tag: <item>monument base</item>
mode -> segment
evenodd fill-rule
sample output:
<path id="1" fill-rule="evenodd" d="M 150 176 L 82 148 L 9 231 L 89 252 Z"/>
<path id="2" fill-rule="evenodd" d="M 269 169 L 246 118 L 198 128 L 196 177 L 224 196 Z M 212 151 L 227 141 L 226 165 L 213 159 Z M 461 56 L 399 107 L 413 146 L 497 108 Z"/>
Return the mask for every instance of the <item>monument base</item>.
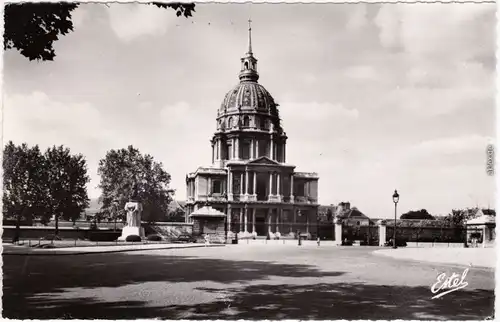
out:
<path id="1" fill-rule="evenodd" d="M 124 226 L 122 230 L 122 234 L 118 239 L 118 241 L 125 241 L 127 237 L 127 236 L 134 235 L 141 236 L 139 237 L 144 238 L 145 236 L 144 228 L 142 227 L 136 227 Z"/>

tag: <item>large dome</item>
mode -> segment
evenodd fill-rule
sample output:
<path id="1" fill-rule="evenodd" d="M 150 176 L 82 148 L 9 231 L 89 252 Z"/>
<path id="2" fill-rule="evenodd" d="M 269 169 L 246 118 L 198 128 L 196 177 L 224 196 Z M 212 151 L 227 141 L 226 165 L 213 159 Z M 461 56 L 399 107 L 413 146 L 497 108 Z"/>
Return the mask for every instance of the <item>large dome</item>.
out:
<path id="1" fill-rule="evenodd" d="M 249 28 L 249 47 L 247 53 L 241 59 L 241 67 L 239 75 L 239 84 L 226 94 L 223 101 L 217 112 L 217 130 L 223 132 L 244 129 L 246 130 L 272 132 L 282 133 L 277 105 L 271 95 L 263 86 L 258 83 L 259 77 L 257 70 L 257 59 L 253 56 L 251 44 L 251 28 Z"/>
<path id="2" fill-rule="evenodd" d="M 219 115 L 234 112 L 240 110 L 254 110 L 254 112 L 261 112 L 268 113 L 274 109 L 272 108 L 275 104 L 274 100 L 270 93 L 261 85 L 255 82 L 241 82 L 225 95 L 225 97 L 219 109 Z"/>

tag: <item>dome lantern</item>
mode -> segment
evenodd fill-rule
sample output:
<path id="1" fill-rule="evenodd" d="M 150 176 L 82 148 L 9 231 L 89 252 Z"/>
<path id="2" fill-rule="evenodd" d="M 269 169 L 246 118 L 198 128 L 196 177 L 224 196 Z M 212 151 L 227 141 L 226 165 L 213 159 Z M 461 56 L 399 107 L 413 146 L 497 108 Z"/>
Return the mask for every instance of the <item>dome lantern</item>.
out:
<path id="1" fill-rule="evenodd" d="M 253 56 L 251 38 L 251 20 L 249 20 L 249 27 L 248 50 L 244 57 L 241 60 L 241 70 L 239 76 L 241 82 L 247 81 L 256 82 L 258 81 L 259 77 L 257 70 L 257 59 Z"/>

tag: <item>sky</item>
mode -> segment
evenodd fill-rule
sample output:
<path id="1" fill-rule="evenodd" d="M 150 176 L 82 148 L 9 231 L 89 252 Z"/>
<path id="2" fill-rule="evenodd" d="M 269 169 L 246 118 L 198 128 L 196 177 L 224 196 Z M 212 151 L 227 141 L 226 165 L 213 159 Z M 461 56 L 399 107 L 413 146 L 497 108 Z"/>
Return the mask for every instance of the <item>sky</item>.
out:
<path id="1" fill-rule="evenodd" d="M 210 139 L 216 128 L 216 113 L 226 93 L 238 83 L 240 59 L 246 51 L 248 18 L 252 19 L 252 42 L 254 55 L 259 61 L 260 82 L 279 103 L 283 127 L 288 136 L 287 161 L 297 166 L 296 171 L 319 173 L 319 202 L 327 205 L 347 201 L 372 218 L 390 218 L 394 213 L 392 194 L 396 188 L 400 195 L 399 212 L 425 208 L 433 215 L 445 215 L 455 208 L 494 205 L 494 178 L 486 176 L 486 148 L 495 138 L 495 4 L 433 4 L 198 4 L 192 18 L 176 17 L 174 11 L 141 4 L 83 4 L 73 13 L 75 30 L 55 43 L 56 56 L 53 62 L 31 62 L 12 49 L 4 53 L 3 140 L 45 147 L 62 144 L 87 158 L 90 175 L 89 197 L 99 197 L 97 166 L 107 151 L 133 145 L 162 163 L 172 177 L 171 187 L 176 189 L 176 199 L 185 200 L 185 175 L 211 163 Z"/>

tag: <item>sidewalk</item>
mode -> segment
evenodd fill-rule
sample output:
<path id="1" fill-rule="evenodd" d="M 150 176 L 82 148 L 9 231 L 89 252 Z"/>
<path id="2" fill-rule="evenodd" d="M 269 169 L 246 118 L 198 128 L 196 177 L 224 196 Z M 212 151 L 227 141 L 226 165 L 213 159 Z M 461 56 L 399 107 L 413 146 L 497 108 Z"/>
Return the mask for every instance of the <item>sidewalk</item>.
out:
<path id="1" fill-rule="evenodd" d="M 1 245 L 3 249 L 2 254 L 5 255 L 78 255 L 89 254 L 110 253 L 136 251 L 151 250 L 173 249 L 190 248 L 213 247 L 224 247 L 224 244 L 211 244 L 207 246 L 203 244 L 152 244 L 128 245 L 106 246 L 93 246 L 75 247 L 53 248 L 42 249 L 23 246 L 19 246 L 5 243 Z"/>
<path id="2" fill-rule="evenodd" d="M 378 250 L 374 252 L 375 254 L 400 259 L 449 264 L 491 268 L 495 268 L 496 264 L 496 259 L 495 248 L 400 248 L 396 249 L 388 249 Z"/>

